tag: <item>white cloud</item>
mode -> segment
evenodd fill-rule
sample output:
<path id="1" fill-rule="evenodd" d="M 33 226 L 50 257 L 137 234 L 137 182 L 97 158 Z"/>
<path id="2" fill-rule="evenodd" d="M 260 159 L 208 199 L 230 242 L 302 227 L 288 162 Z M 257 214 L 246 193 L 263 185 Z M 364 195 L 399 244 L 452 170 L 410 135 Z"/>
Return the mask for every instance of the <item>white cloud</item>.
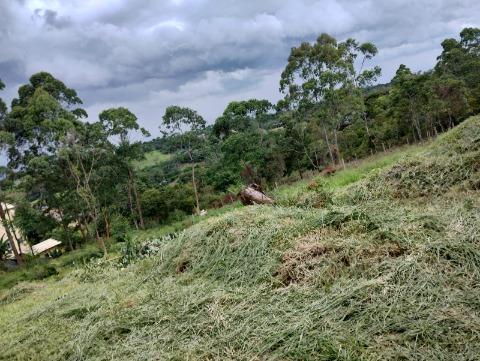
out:
<path id="1" fill-rule="evenodd" d="M 254 0 L 236 1 L 214 0 L 176 0 L 162 1 L 140 0 L 13 0 L 0 2 L 0 76 L 7 84 L 6 98 L 12 98 L 14 87 L 25 82 L 32 73 L 41 70 L 48 71 L 79 91 L 93 119 L 102 108 L 121 105 L 130 107 L 150 130 L 154 131 L 165 107 L 173 103 L 194 107 L 212 121 L 230 100 L 252 97 L 278 100 L 278 80 L 291 48 L 303 41 L 312 41 L 323 31 L 342 39 L 352 36 L 362 41 L 374 41 L 381 51 L 375 61 L 383 68 L 383 80 L 388 81 L 401 62 L 416 70 L 427 69 L 433 65 L 442 39 L 456 36 L 463 26 L 479 26 L 480 2 L 471 0 L 381 0 Z"/>

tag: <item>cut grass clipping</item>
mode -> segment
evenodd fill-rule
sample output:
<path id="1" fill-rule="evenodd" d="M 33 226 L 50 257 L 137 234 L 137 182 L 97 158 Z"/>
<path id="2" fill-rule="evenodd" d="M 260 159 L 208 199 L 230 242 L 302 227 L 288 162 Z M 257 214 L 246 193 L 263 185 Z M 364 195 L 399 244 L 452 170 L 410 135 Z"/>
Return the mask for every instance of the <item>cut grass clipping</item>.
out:
<path id="1" fill-rule="evenodd" d="M 124 263 L 95 262 L 74 271 L 59 281 L 22 283 L 0 297 L 0 359 L 11 360 L 349 360 L 476 360 L 480 354 L 480 199 L 478 188 L 480 121 L 479 117 L 471 119 L 418 152 L 343 187 L 301 186 L 311 194 L 320 193 L 325 204 L 284 203 L 274 207 L 258 206 L 236 209 L 196 224 L 175 236 L 155 237 L 129 249 L 130 258 Z"/>

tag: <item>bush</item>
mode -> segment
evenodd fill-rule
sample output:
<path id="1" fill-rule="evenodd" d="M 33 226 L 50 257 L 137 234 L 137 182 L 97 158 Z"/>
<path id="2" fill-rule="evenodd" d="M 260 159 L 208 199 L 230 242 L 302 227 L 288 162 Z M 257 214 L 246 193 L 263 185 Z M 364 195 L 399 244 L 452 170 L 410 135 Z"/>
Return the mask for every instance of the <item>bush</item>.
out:
<path id="1" fill-rule="evenodd" d="M 126 218 L 119 215 L 118 215 L 112 219 L 111 226 L 111 237 L 117 242 L 124 242 L 128 241 L 129 233 L 131 231 L 131 227 L 127 219 Z"/>
<path id="2" fill-rule="evenodd" d="M 51 236 L 52 237 L 62 242 L 66 245 L 72 249 L 74 249 L 78 247 L 82 242 L 83 241 L 81 235 L 76 231 L 71 228 L 57 227 L 52 231 Z"/>
<path id="3" fill-rule="evenodd" d="M 41 280 L 58 274 L 58 273 L 57 269 L 53 266 L 48 264 L 47 265 L 35 266 L 32 271 L 31 275 L 28 278 L 31 280 Z"/>

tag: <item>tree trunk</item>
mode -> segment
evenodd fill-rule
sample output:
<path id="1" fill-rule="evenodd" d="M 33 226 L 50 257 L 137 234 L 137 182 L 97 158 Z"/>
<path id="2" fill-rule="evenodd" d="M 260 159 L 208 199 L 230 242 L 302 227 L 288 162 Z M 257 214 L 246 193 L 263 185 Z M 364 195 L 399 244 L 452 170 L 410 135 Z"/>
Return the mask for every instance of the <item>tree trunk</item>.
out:
<path id="1" fill-rule="evenodd" d="M 416 130 L 418 135 L 419 141 L 423 141 L 422 133 L 420 127 L 419 121 L 418 120 L 416 116 L 414 122 L 415 128 Z"/>
<path id="2" fill-rule="evenodd" d="M 62 211 L 59 211 L 60 218 L 62 226 L 62 227 L 64 230 L 65 234 L 67 237 L 68 244 L 70 251 L 72 251 L 74 250 L 73 245 L 68 228 L 68 224 L 65 223 L 64 216 Z"/>
<path id="3" fill-rule="evenodd" d="M 73 251 L 74 249 L 72 240 L 70 236 L 69 230 L 68 229 L 68 225 L 62 225 L 64 229 L 65 234 L 67 235 L 67 239 L 70 251 Z"/>
<path id="4" fill-rule="evenodd" d="M 261 190 L 255 188 L 259 187 L 253 184 L 252 184 L 238 193 L 237 197 L 238 195 L 243 205 L 266 204 L 270 204 L 268 205 L 274 204 L 274 200 L 265 195 Z"/>
<path id="5" fill-rule="evenodd" d="M 96 237 L 99 244 L 104 254 L 105 259 L 108 255 L 107 249 L 106 248 L 105 243 L 102 237 L 101 238 L 98 231 L 98 227 L 96 230 Z"/>
<path id="6" fill-rule="evenodd" d="M 194 193 L 196 205 L 195 210 L 196 215 L 200 214 L 200 211 L 199 198 L 196 184 L 195 175 L 195 164 L 193 164 L 192 167 L 192 182 Z"/>
<path id="7" fill-rule="evenodd" d="M 334 137 L 335 145 L 336 161 L 339 162 L 343 162 L 343 160 L 340 153 L 338 141 L 338 135 L 336 129 L 334 129 Z"/>
<path id="8" fill-rule="evenodd" d="M 133 208 L 132 193 L 132 188 L 131 183 L 129 178 L 127 186 L 127 191 L 129 206 L 136 230 L 139 230 L 139 228 L 135 213 Z"/>
<path id="9" fill-rule="evenodd" d="M 106 211 L 103 212 L 105 225 L 106 237 L 109 238 L 110 238 L 110 225 L 108 217 L 108 212 Z"/>
<path id="10" fill-rule="evenodd" d="M 79 229 L 83 239 L 85 243 L 88 241 L 88 227 L 86 223 L 87 222 L 83 223 L 82 221 L 79 221 Z"/>
<path id="11" fill-rule="evenodd" d="M 70 170 L 70 172 L 75 179 L 77 184 L 77 193 L 85 202 L 91 213 L 92 220 L 94 224 L 96 237 L 104 253 L 104 256 L 107 257 L 107 250 L 103 241 L 100 237 L 98 230 L 99 210 L 97 206 L 98 203 L 94 193 L 90 187 L 90 183 L 93 167 L 94 169 L 95 158 L 93 158 L 92 163 L 89 167 L 86 167 L 81 158 L 80 154 L 77 152 L 73 154 L 76 159 L 76 166 L 68 157 L 67 160 Z"/>
<path id="12" fill-rule="evenodd" d="M 0 218 L 4 227 L 7 238 L 12 249 L 13 253 L 18 265 L 23 265 L 23 259 L 19 251 L 16 246 L 9 228 L 8 220 L 6 218 L 5 213 L 3 207 L 4 204 L 6 208 L 6 203 L 2 202 L 0 202 Z"/>
<path id="13" fill-rule="evenodd" d="M 325 126 L 323 124 L 323 129 L 325 138 L 329 153 L 332 163 L 333 164 L 335 164 L 335 162 L 333 154 L 331 147 L 326 130 Z"/>
<path id="14" fill-rule="evenodd" d="M 449 127 L 450 129 L 453 128 L 453 122 L 450 110 L 448 111 L 449 123 Z"/>
<path id="15" fill-rule="evenodd" d="M 143 214 L 141 206 L 141 204 L 136 187 L 136 184 L 134 180 L 133 180 L 132 184 L 135 200 L 140 223 L 140 227 L 141 229 L 145 229 Z"/>
<path id="16" fill-rule="evenodd" d="M 13 221 L 7 208 L 6 206 L 6 210 L 5 215 L 11 229 L 13 229 L 12 235 L 14 240 L 15 240 L 19 247 L 20 249 L 20 241 L 18 238 L 13 225 Z M 32 253 L 33 255 L 33 250 Z"/>

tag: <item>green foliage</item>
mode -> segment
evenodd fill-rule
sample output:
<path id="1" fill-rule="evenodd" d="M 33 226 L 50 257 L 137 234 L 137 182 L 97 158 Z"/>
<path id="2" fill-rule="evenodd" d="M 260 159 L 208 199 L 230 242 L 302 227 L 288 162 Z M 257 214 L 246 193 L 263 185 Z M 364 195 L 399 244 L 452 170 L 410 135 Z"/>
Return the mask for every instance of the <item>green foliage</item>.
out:
<path id="1" fill-rule="evenodd" d="M 122 246 L 121 251 L 121 257 L 119 261 L 119 265 L 123 267 L 127 266 L 132 262 L 138 259 L 140 255 L 139 252 L 140 254 L 141 245 L 137 243 L 134 242 L 131 238 L 127 238 Z"/>
<path id="2" fill-rule="evenodd" d="M 115 215 L 111 222 L 111 237 L 117 242 L 128 242 L 129 238 L 129 234 L 131 230 L 130 222 L 126 218 L 119 215 Z"/>
<path id="3" fill-rule="evenodd" d="M 50 237 L 53 231 L 57 226 L 57 222 L 47 214 L 42 213 L 41 211 L 35 208 L 28 202 L 21 202 L 17 204 L 15 211 L 14 224 L 19 229 L 30 245 L 33 245 L 42 241 Z"/>
<path id="4" fill-rule="evenodd" d="M 18 91 L 18 97 L 12 100 L 12 109 L 2 126 L 4 130 L 14 135 L 16 143 L 9 148 L 10 164 L 15 167 L 25 166 L 31 158 L 45 153 L 49 153 L 58 146 L 61 139 L 69 129 L 81 127 L 80 119 L 87 116 L 86 112 L 82 109 L 73 107 L 82 103 L 75 90 L 68 88 L 60 81 L 56 79 L 49 73 L 42 72 L 32 75 L 29 83 L 20 87 Z"/>
<path id="5" fill-rule="evenodd" d="M 303 43 L 292 50 L 279 85 L 286 97 L 274 108 L 268 101 L 254 99 L 230 102 L 211 127 L 204 128 L 204 122 L 194 110 L 175 106 L 167 109 L 164 121 L 168 135 L 144 144 L 144 149 L 155 149 L 172 155 L 170 159 L 144 169 L 141 176 L 148 189 L 175 182 L 187 183 L 193 174 L 186 171 L 187 166 L 200 173 L 197 184 L 202 201 L 230 188 L 254 181 L 267 188 L 271 188 L 284 181 L 284 177 L 294 177 L 313 170 L 321 171 L 333 163 L 339 166 L 344 162 L 353 161 L 403 145 L 429 140 L 458 124 L 476 109 L 476 66 L 480 56 L 478 51 L 477 30 L 466 28 L 460 35 L 460 40 L 448 39 L 443 44 L 443 51 L 434 70 L 414 74 L 406 65 L 401 65 L 390 84 L 373 85 L 381 70 L 376 67 L 368 67 L 368 63 L 379 51 L 373 43 L 360 44 L 352 38 L 341 42 L 324 33 L 314 43 Z M 190 127 L 198 123 L 195 129 Z"/>
<path id="6" fill-rule="evenodd" d="M 377 78 L 381 69 L 377 67 L 371 70 L 363 70 L 364 61 L 372 58 L 377 53 L 377 49 L 372 43 L 359 44 L 353 39 L 348 39 L 344 42 L 338 43 L 334 38 L 327 34 L 321 34 L 314 44 L 303 43 L 298 47 L 292 48 L 288 63 L 282 74 L 280 84 L 280 90 L 287 94 L 284 102 L 292 109 L 310 108 L 312 104 L 321 104 L 327 107 L 332 106 L 335 101 L 339 110 L 339 102 L 348 101 L 352 107 L 356 102 L 352 99 L 347 99 L 349 92 L 354 91 L 357 84 L 364 87 Z M 363 55 L 362 68 L 357 72 L 355 68 L 355 60 L 359 55 Z M 335 119 L 325 119 L 329 121 L 340 121 L 341 114 L 331 114 Z"/>
<path id="7" fill-rule="evenodd" d="M 273 106 L 269 101 L 265 100 L 250 99 L 246 101 L 234 101 L 228 104 L 221 117 L 217 118 L 211 132 L 217 137 L 228 138 L 233 133 L 240 132 L 244 132 L 248 130 L 262 126 L 266 126 L 270 117 L 268 113 L 272 110 Z"/>
<path id="8" fill-rule="evenodd" d="M 142 134 L 147 135 L 149 133 L 144 129 L 139 127 L 136 116 L 126 108 L 121 107 L 119 108 L 112 108 L 102 111 L 99 115 L 99 119 L 106 133 L 111 136 L 119 136 L 122 143 L 123 142 L 127 141 L 128 132 L 131 130 L 141 130 Z"/>
<path id="9" fill-rule="evenodd" d="M 480 112 L 480 40 L 480 29 L 476 28 L 464 28 L 460 34 L 460 40 L 452 39 L 447 39 L 442 42 L 443 51 L 438 60 L 435 70 L 438 74 L 452 76 L 456 79 L 460 79 L 465 84 L 469 91 L 468 93 L 469 102 L 473 109 L 474 114 Z"/>
<path id="10" fill-rule="evenodd" d="M 84 242 L 82 238 L 80 233 L 72 227 L 67 226 L 63 225 L 59 226 L 51 231 L 51 237 L 55 239 L 60 240 L 67 246 L 69 251 L 76 249 L 82 246 Z"/>
<path id="11" fill-rule="evenodd" d="M 49 259 L 41 257 L 28 257 L 26 265 L 20 268 L 7 271 L 4 272 L 0 270 L 0 300 L 2 297 L 2 290 L 11 288 L 20 283 L 36 280 L 41 280 L 56 275 L 60 278 L 72 270 L 83 265 L 92 260 L 102 257 L 102 251 L 96 246 L 92 244 L 86 244 L 80 248 L 63 254 L 59 257 L 54 259 Z"/>
<path id="12" fill-rule="evenodd" d="M 158 222 L 164 222 L 173 217 L 175 212 L 182 212 L 190 214 L 194 206 L 194 197 L 193 190 L 188 186 L 178 184 L 174 186 L 169 185 L 156 188 L 147 189 L 143 192 L 141 201 L 145 216 L 150 218 Z"/>

